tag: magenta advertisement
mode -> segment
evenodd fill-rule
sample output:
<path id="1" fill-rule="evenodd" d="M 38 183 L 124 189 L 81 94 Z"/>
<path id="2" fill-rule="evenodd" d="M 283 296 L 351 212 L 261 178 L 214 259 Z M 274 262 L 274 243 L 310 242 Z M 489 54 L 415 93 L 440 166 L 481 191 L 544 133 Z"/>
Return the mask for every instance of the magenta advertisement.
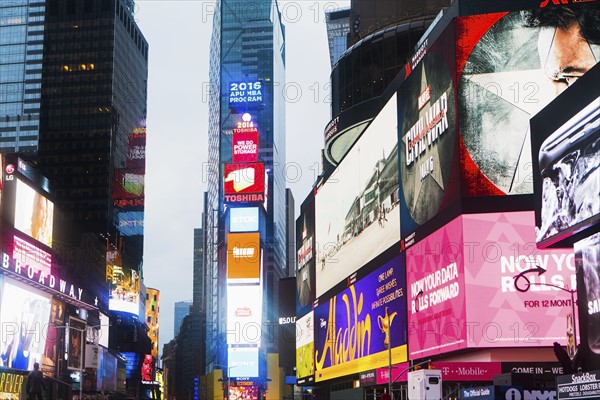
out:
<path id="1" fill-rule="evenodd" d="M 466 348 L 466 317 L 464 277 L 462 254 L 463 245 L 461 217 L 455 219 L 406 251 L 408 294 L 408 325 L 409 359 L 415 359 Z"/>
<path id="2" fill-rule="evenodd" d="M 576 289 L 575 260 L 573 249 L 538 250 L 536 246 L 534 211 L 463 215 L 465 264 L 465 280 L 467 287 L 468 347 L 520 347 L 551 346 L 555 342 L 567 345 L 567 315 L 572 312 L 570 293 L 555 287 Z"/>
<path id="3" fill-rule="evenodd" d="M 502 364 L 499 362 L 433 362 L 433 368 L 441 370 L 443 381 L 492 381 L 494 376 L 502 373 Z M 392 376 L 394 382 L 406 382 L 408 378 L 408 363 L 403 363 L 392 366 Z M 378 368 L 376 371 L 376 384 L 387 384 L 389 381 L 389 368 Z"/>

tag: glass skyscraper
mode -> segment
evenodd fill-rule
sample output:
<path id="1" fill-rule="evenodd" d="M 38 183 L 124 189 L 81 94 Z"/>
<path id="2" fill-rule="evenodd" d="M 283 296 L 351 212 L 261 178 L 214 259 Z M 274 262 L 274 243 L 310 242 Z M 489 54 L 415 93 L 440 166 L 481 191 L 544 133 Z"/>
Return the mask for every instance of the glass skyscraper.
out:
<path id="1" fill-rule="evenodd" d="M 39 134 L 42 62 L 44 42 L 44 32 L 45 0 L 13 0 L 0 2 L 0 153 L 32 153 L 37 151 Z"/>
<path id="2" fill-rule="evenodd" d="M 227 221 L 231 205 L 225 203 L 224 188 L 224 164 L 232 162 L 232 139 L 234 130 L 243 119 L 251 118 L 253 124 L 258 127 L 258 163 L 264 163 L 266 192 L 264 204 L 260 204 L 260 238 L 262 253 L 261 283 L 262 293 L 262 321 L 276 321 L 277 288 L 279 279 L 287 275 L 286 266 L 286 213 L 285 156 L 286 151 L 284 90 L 285 80 L 285 33 L 277 3 L 273 0 L 258 0 L 249 6 L 246 0 L 222 0 L 216 2 L 210 51 L 209 142 L 209 163 L 204 175 L 208 182 L 208 193 L 205 203 L 206 227 L 206 311 L 207 341 L 206 356 L 207 372 L 216 367 L 227 365 L 226 313 L 227 303 L 227 241 L 229 229 Z M 260 87 L 260 96 L 245 99 L 235 98 L 237 89 L 247 86 Z M 274 343 L 263 340 L 260 359 L 265 360 L 265 352 L 274 351 Z M 263 361 L 260 370 L 264 371 Z"/>

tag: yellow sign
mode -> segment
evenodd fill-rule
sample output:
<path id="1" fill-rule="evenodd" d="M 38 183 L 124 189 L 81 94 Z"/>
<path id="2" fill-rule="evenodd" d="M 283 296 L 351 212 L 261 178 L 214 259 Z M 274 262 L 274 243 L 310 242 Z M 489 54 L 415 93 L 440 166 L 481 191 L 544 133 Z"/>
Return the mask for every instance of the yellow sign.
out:
<path id="1" fill-rule="evenodd" d="M 10 372 L 4 372 L 0 372 L 0 393 L 5 393 L 20 394 L 22 391 L 24 382 L 27 375 Z M 2 398 L 6 398 L 3 395 Z M 14 397 L 18 399 L 18 396 Z"/>

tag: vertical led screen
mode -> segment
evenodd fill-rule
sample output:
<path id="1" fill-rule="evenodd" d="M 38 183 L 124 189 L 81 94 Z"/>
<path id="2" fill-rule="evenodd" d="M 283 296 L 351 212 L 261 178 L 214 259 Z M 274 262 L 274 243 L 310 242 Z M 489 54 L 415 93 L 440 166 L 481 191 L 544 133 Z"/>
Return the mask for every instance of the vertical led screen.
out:
<path id="1" fill-rule="evenodd" d="M 50 316 L 47 333 L 44 355 L 42 359 L 41 368 L 45 375 L 50 376 L 54 376 L 56 369 L 56 363 L 59 359 L 59 355 L 58 353 L 64 337 L 64 328 L 55 328 L 58 326 L 64 326 L 64 318 L 65 304 L 56 299 L 52 299 Z"/>
<path id="2" fill-rule="evenodd" d="M 107 265 L 107 280 L 109 283 L 109 309 L 113 311 L 119 311 L 126 312 L 137 315 L 139 314 L 140 275 L 134 270 L 117 266 L 111 266 Z"/>
<path id="3" fill-rule="evenodd" d="M 0 324 L 3 330 L 0 346 L 0 365 L 4 367 L 25 370 L 31 370 L 35 361 L 42 364 L 47 334 L 47 328 L 50 316 L 51 306 L 51 299 L 31 288 L 15 283 L 8 279 L 4 279 L 0 308 Z"/>
<path id="4" fill-rule="evenodd" d="M 398 205 L 398 145 L 396 96 L 393 96 L 384 107 L 348 153 L 333 173 L 316 194 L 316 238 L 317 242 L 316 295 L 318 297 L 400 240 L 400 227 Z"/>
<path id="5" fill-rule="evenodd" d="M 53 219 L 54 206 L 52 202 L 19 179 L 17 179 L 14 227 L 24 233 L 47 246 L 51 247 L 52 243 Z"/>
<path id="6" fill-rule="evenodd" d="M 260 276 L 260 234 L 258 233 L 233 233 L 227 235 L 227 278 L 230 283 L 258 283 Z"/>
<path id="7" fill-rule="evenodd" d="M 259 207 L 236 207 L 230 208 L 229 215 L 229 231 L 233 233 L 246 232 L 255 232 L 259 230 Z"/>
<path id="8" fill-rule="evenodd" d="M 589 236 L 600 224 L 600 202 L 597 197 L 600 192 L 600 65 L 597 65 L 534 117 L 531 121 L 531 147 L 533 162 L 532 166 L 536 204 L 536 238 L 538 246 L 570 247 L 579 239 Z"/>
<path id="9" fill-rule="evenodd" d="M 436 354 L 467 348 L 466 333 L 466 307 L 463 258 L 463 234 L 460 216 L 406 250 L 407 279 L 409 295 L 408 327 L 409 349 L 411 359 L 421 358 Z"/>
<path id="10" fill-rule="evenodd" d="M 228 350 L 228 361 L 230 378 L 249 377 L 249 378 L 258 377 L 258 348 L 230 348 Z"/>
<path id="11" fill-rule="evenodd" d="M 437 215 L 439 211 L 458 199 L 460 194 L 457 139 L 456 131 L 457 115 L 455 103 L 455 48 L 454 25 L 450 24 L 433 44 L 426 40 L 417 53 L 407 64 L 407 76 L 398 91 L 398 129 L 400 148 L 399 165 L 401 180 L 400 191 L 401 235 L 406 248 L 419 239 L 410 238 L 415 229 Z"/>
<path id="12" fill-rule="evenodd" d="M 235 163 L 245 163 L 258 161 L 258 148 L 259 133 L 257 127 L 249 127 L 247 128 L 238 128 L 233 130 L 232 147 L 232 161 Z"/>
<path id="13" fill-rule="evenodd" d="M 83 351 L 84 346 L 83 339 L 83 332 L 86 328 L 86 322 L 72 317 L 69 317 L 69 328 L 67 333 L 68 337 L 67 358 L 67 365 L 69 369 L 78 370 L 83 367 Z"/>
<path id="14" fill-rule="evenodd" d="M 237 164 L 225 164 L 224 169 L 224 190 L 225 202 L 230 203 L 263 202 L 265 198 L 265 168 L 263 163 L 241 163 Z"/>
<path id="15" fill-rule="evenodd" d="M 296 375 L 298 379 L 310 377 L 314 375 L 314 314 L 312 310 L 309 313 L 302 317 L 297 319 L 296 324 Z"/>
<path id="16" fill-rule="evenodd" d="M 406 318 L 405 274 L 404 255 L 393 259 L 350 286 L 326 302 L 318 305 L 314 311 L 315 321 L 315 381 L 321 381 L 389 365 L 387 347 L 391 346 L 392 364 L 407 361 Z"/>
<path id="17" fill-rule="evenodd" d="M 599 3 L 561 4 L 543 2 L 536 9 L 456 18 L 457 54 L 457 70 L 459 78 L 459 122 L 461 141 L 462 192 L 466 196 L 492 196 L 533 193 L 529 119 L 600 60 L 600 44 Z M 487 2 L 481 2 L 481 8 L 485 10 Z"/>
<path id="18" fill-rule="evenodd" d="M 262 287 L 259 285 L 236 285 L 227 287 L 227 345 L 259 345 L 261 337 L 262 305 Z"/>
<path id="19" fill-rule="evenodd" d="M 576 243 L 575 247 L 578 281 L 578 305 L 580 309 L 579 316 L 581 317 L 579 326 L 581 341 L 578 351 L 587 353 L 588 362 L 591 370 L 600 368 L 600 233 L 596 233 L 588 238 L 582 240 Z"/>
<path id="20" fill-rule="evenodd" d="M 315 264 L 316 259 L 315 248 L 315 201 L 314 194 L 312 193 L 300 207 L 300 215 L 296 222 L 296 238 L 297 260 L 296 266 L 297 270 L 296 275 L 297 296 L 296 301 L 296 315 L 301 316 L 312 310 L 312 304 L 315 298 Z"/>
<path id="21" fill-rule="evenodd" d="M 567 314 L 571 313 L 571 299 L 567 293 L 548 285 L 569 288 L 576 287 L 574 255 L 570 249 L 537 250 L 534 238 L 533 211 L 504 213 L 466 214 L 459 217 L 407 250 L 407 278 L 410 282 L 409 333 L 410 358 L 421 358 L 464 348 L 501 347 L 528 347 L 551 346 L 556 341 L 563 344 L 567 343 Z"/>

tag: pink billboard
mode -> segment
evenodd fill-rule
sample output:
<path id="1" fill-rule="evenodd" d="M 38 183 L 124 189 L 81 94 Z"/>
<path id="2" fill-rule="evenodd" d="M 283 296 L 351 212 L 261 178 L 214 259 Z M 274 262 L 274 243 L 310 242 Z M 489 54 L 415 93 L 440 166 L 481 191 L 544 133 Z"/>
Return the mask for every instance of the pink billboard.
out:
<path id="1" fill-rule="evenodd" d="M 414 359 L 461 349 L 467 348 L 466 329 L 465 287 L 462 255 L 463 243 L 462 223 L 459 217 L 408 249 L 406 253 L 408 291 L 409 295 L 408 318 L 409 358 Z"/>
<path id="2" fill-rule="evenodd" d="M 571 296 L 567 291 L 576 289 L 575 264 L 573 249 L 536 249 L 534 211 L 523 212 L 494 213 L 462 215 L 407 250 L 407 276 L 409 297 L 408 314 L 409 358 L 416 359 L 466 348 L 528 347 L 551 346 L 556 342 L 567 345 L 568 335 L 573 335 L 572 328 L 569 333 L 568 317 L 572 312 Z"/>
<path id="3" fill-rule="evenodd" d="M 494 376 L 502 373 L 501 362 L 432 362 L 433 368 L 441 370 L 443 381 L 492 381 Z M 400 363 L 392 366 L 392 372 L 393 382 L 406 382 L 408 379 L 408 363 Z M 376 371 L 376 384 L 387 384 L 389 381 L 389 368 L 378 368 Z"/>
<path id="4" fill-rule="evenodd" d="M 551 346 L 555 342 L 567 345 L 567 315 L 572 312 L 571 297 L 568 292 L 547 285 L 552 285 L 567 289 L 576 289 L 574 251 L 570 249 L 538 250 L 536 246 L 534 211 L 463 215 L 465 266 L 465 280 L 467 287 L 467 306 L 469 347 L 526 347 Z"/>

